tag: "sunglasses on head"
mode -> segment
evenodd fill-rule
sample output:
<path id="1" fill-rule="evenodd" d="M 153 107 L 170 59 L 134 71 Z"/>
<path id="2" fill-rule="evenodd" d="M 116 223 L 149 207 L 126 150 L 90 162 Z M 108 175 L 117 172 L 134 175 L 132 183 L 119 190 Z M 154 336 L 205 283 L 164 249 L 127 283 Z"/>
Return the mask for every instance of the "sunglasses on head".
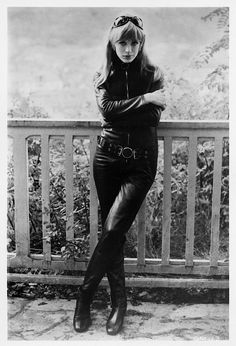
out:
<path id="1" fill-rule="evenodd" d="M 142 19 L 136 16 L 120 16 L 116 18 L 113 24 L 113 28 L 114 28 L 125 25 L 126 24 L 130 21 L 135 25 L 138 27 L 143 30 L 143 24 Z"/>

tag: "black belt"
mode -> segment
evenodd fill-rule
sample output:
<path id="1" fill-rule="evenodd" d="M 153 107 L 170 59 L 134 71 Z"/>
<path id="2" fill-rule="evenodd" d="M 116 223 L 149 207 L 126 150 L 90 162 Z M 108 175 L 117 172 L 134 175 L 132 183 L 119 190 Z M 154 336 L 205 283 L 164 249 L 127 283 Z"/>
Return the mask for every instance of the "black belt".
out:
<path id="1" fill-rule="evenodd" d="M 137 148 L 133 149 L 127 146 L 123 146 L 114 143 L 101 136 L 98 136 L 97 142 L 99 147 L 106 150 L 106 151 L 116 155 L 119 157 L 124 157 L 122 158 L 128 159 L 132 158 L 135 159 L 147 158 L 149 153 L 147 149 Z"/>

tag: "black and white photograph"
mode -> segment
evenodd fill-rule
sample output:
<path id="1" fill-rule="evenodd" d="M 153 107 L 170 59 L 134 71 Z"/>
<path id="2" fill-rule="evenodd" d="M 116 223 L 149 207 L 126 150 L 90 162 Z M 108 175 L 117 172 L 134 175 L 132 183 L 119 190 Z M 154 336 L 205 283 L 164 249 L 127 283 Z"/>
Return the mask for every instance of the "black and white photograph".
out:
<path id="1" fill-rule="evenodd" d="M 3 293 L 6 297 L 6 342 L 26 341 L 125 342 L 151 342 L 188 341 L 231 342 L 235 314 L 230 315 L 231 301 L 231 254 L 230 213 L 234 213 L 230 200 L 230 139 L 229 132 L 231 115 L 229 82 L 233 68 L 230 64 L 232 6 L 230 1 L 194 1 L 192 6 L 188 1 L 148 1 L 94 2 L 69 1 L 6 1 L 3 8 L 5 15 L 5 47 L 6 105 L 4 114 L 6 130 L 1 132 L 6 143 L 4 152 L 6 181 L 2 200 L 5 204 L 2 235 L 7 239 L 2 250 L 5 261 L 6 286 Z"/>

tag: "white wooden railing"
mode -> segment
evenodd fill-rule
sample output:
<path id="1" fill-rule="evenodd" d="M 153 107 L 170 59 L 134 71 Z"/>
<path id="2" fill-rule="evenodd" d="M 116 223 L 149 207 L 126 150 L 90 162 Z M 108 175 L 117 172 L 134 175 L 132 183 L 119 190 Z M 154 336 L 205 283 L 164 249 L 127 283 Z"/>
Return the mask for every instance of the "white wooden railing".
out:
<path id="1" fill-rule="evenodd" d="M 125 268 L 127 273 L 156 274 L 156 278 L 138 278 L 131 280 L 133 284 L 144 285 L 150 283 L 157 286 L 195 286 L 197 281 L 200 286 L 228 288 L 228 280 L 212 280 L 207 278 L 229 275 L 228 263 L 219 260 L 219 230 L 223 139 L 228 137 L 229 126 L 227 121 L 161 121 L 158 130 L 158 137 L 164 141 L 164 190 L 162 236 L 162 258 L 152 259 L 145 258 L 145 201 L 138 214 L 137 230 L 138 234 L 137 259 L 125 258 Z M 27 149 L 26 145 L 28 137 L 35 136 L 41 136 L 42 183 L 42 211 L 49 208 L 49 142 L 50 136 L 63 136 L 65 140 L 65 168 L 66 212 L 67 217 L 66 228 L 66 240 L 73 240 L 73 137 L 89 138 L 90 144 L 90 157 L 93 157 L 96 146 L 96 139 L 101 129 L 99 121 L 49 120 L 33 120 L 13 119 L 8 121 L 8 134 L 13 140 L 14 178 L 15 220 L 16 253 L 8 253 L 8 267 L 13 267 L 65 269 L 86 271 L 87 259 L 64 262 L 60 256 L 52 255 L 50 242 L 43 241 L 43 254 L 30 254 L 28 176 Z M 197 144 L 198 138 L 210 138 L 214 140 L 215 147 L 212 206 L 210 260 L 194 260 L 194 224 L 197 157 Z M 187 209 L 186 230 L 185 259 L 170 259 L 171 187 L 171 165 L 172 143 L 173 139 L 188 140 L 189 145 Z M 93 177 L 92 167 L 90 163 L 90 250 L 93 250 L 97 242 L 98 214 L 98 204 Z M 42 222 L 43 238 L 48 234 L 46 226 L 50 221 L 49 213 L 42 213 Z M 187 279 L 178 279 L 178 283 L 173 279 L 164 279 L 159 276 L 167 274 L 184 275 Z M 44 279 L 62 283 L 69 279 L 64 277 L 52 279 Z M 19 275 L 9 274 L 9 280 L 20 280 Z M 75 278 L 70 278 L 70 283 L 79 283 Z M 206 277 L 201 279 L 192 279 L 198 275 Z M 41 280 L 34 276 L 31 280 Z"/>

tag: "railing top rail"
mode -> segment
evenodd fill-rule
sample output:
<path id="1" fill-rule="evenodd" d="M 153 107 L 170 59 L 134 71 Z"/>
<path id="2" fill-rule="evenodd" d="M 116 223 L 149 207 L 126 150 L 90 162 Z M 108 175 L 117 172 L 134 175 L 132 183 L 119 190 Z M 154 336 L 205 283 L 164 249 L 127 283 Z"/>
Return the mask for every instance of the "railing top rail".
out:
<path id="1" fill-rule="evenodd" d="M 11 128 L 15 127 L 32 128 L 80 128 L 101 129 L 101 122 L 97 119 L 81 119 L 77 120 L 71 119 L 63 120 L 65 119 L 32 119 L 12 118 L 7 121 L 8 127 Z M 196 120 L 192 121 L 186 120 L 162 120 L 159 125 L 159 129 L 177 129 L 177 128 L 194 130 L 201 129 L 212 129 L 210 130 L 219 129 L 229 129 L 229 121 L 225 120 Z"/>

